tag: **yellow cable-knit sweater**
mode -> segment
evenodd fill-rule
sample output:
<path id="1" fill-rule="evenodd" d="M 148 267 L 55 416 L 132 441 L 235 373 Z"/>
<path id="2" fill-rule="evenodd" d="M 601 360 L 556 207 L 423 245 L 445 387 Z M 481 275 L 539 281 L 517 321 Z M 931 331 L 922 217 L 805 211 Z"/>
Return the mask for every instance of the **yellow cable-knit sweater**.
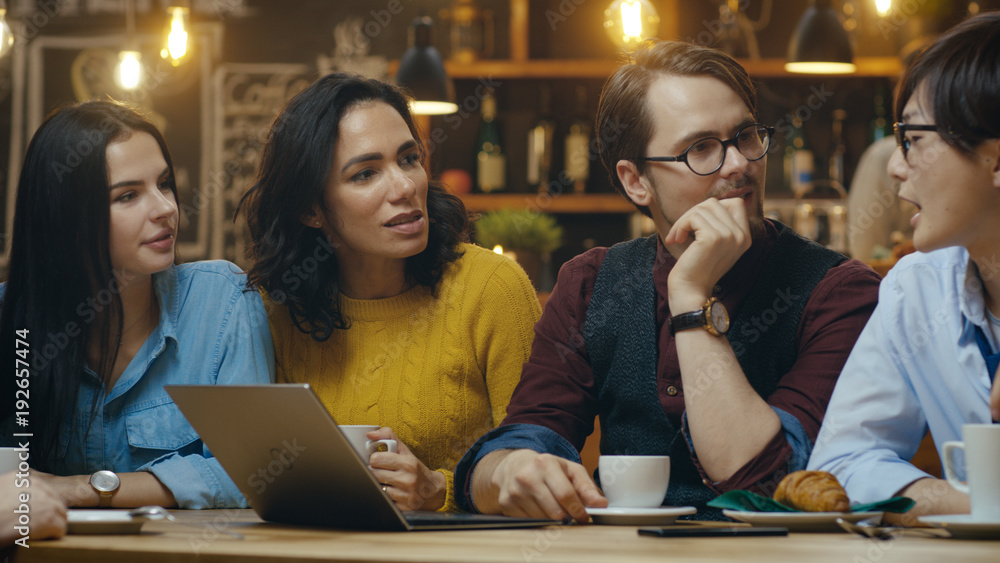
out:
<path id="1" fill-rule="evenodd" d="M 453 492 L 453 470 L 462 455 L 479 437 L 499 424 L 530 352 L 534 324 L 541 314 L 535 291 L 523 270 L 514 261 L 477 246 L 462 244 L 463 256 L 446 268 L 434 298 L 428 288 L 420 286 L 386 299 L 356 300 L 340 295 L 341 309 L 351 324 L 348 330 L 336 330 L 326 342 L 317 342 L 294 327 L 286 308 L 275 304 L 265 297 L 275 349 L 277 382 L 308 382 L 339 424 L 363 424 L 388 426 L 428 468 L 444 473 L 447 483 L 444 511 L 458 511 Z"/>

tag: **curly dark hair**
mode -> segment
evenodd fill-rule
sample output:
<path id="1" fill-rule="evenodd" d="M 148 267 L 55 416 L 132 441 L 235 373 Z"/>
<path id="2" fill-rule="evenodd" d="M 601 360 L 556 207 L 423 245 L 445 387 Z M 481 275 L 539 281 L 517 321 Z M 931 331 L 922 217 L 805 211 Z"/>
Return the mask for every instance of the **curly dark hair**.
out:
<path id="1" fill-rule="evenodd" d="M 329 241 L 319 230 L 304 225 L 301 219 L 317 206 L 325 210 L 323 195 L 331 170 L 341 119 L 354 105 L 372 101 L 385 102 L 401 115 L 418 145 L 421 141 L 411 116 L 406 95 L 398 86 L 356 75 L 335 73 L 319 79 L 290 100 L 275 119 L 268 134 L 255 183 L 241 199 L 236 214 L 242 213 L 248 224 L 251 241 L 247 255 L 255 262 L 248 272 L 248 287 L 265 289 L 274 301 L 285 304 L 294 325 L 317 341 L 327 340 L 335 329 L 348 329 L 350 324 L 339 307 L 339 266 Z M 462 256 L 457 246 L 468 238 L 469 225 L 465 207 L 459 198 L 446 192 L 440 184 L 429 182 L 427 208 L 430 228 L 428 245 L 422 252 L 405 260 L 406 276 L 411 282 L 434 289 L 447 265 Z"/>

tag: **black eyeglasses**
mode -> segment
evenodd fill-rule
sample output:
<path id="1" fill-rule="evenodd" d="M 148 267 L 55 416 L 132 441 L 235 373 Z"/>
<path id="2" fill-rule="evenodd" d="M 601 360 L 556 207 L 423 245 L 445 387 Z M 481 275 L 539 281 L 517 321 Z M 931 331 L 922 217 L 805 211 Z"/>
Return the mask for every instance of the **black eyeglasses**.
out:
<path id="1" fill-rule="evenodd" d="M 921 131 L 940 132 L 938 126 L 934 125 L 926 125 L 906 124 L 902 122 L 895 122 L 893 126 L 897 146 L 902 149 L 904 160 L 908 161 L 908 152 L 911 146 L 911 140 L 905 136 L 908 131 Z"/>
<path id="2" fill-rule="evenodd" d="M 676 162 L 684 162 L 693 173 L 702 176 L 711 175 L 718 171 L 723 165 L 728 146 L 734 146 L 748 161 L 756 161 L 762 158 L 767 152 L 771 138 L 776 130 L 772 127 L 757 123 L 753 123 L 742 128 L 731 139 L 723 140 L 713 137 L 697 140 L 678 156 L 640 157 L 633 159 L 639 161 Z"/>

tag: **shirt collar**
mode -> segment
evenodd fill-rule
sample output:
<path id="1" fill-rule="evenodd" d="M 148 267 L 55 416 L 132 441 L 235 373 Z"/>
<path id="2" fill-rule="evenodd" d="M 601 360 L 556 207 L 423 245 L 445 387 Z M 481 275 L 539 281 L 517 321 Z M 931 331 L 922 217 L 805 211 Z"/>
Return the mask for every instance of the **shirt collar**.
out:
<path id="1" fill-rule="evenodd" d="M 973 324 L 989 331 L 989 320 L 986 313 L 985 298 L 982 281 L 978 268 L 964 249 L 962 252 L 966 263 L 965 269 L 956 269 L 956 284 L 959 289 L 959 308 L 964 318 L 966 331 L 974 330 Z"/>

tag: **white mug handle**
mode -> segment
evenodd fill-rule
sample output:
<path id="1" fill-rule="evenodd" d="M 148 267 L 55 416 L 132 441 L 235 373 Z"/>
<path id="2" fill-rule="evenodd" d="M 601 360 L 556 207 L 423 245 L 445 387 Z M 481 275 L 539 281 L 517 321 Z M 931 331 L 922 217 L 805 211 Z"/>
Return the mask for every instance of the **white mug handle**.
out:
<path id="1" fill-rule="evenodd" d="M 947 481 L 954 489 L 966 494 L 970 494 L 970 488 L 958 480 L 954 466 L 954 461 L 952 456 L 952 452 L 957 449 L 964 450 L 965 443 L 957 441 L 947 441 L 943 446 L 942 452 L 944 471 Z"/>
<path id="2" fill-rule="evenodd" d="M 369 456 L 376 452 L 378 449 L 379 445 L 385 445 L 389 453 L 397 453 L 397 444 L 396 440 L 390 439 L 383 439 L 381 440 L 369 440 L 366 444 L 366 448 Z"/>

